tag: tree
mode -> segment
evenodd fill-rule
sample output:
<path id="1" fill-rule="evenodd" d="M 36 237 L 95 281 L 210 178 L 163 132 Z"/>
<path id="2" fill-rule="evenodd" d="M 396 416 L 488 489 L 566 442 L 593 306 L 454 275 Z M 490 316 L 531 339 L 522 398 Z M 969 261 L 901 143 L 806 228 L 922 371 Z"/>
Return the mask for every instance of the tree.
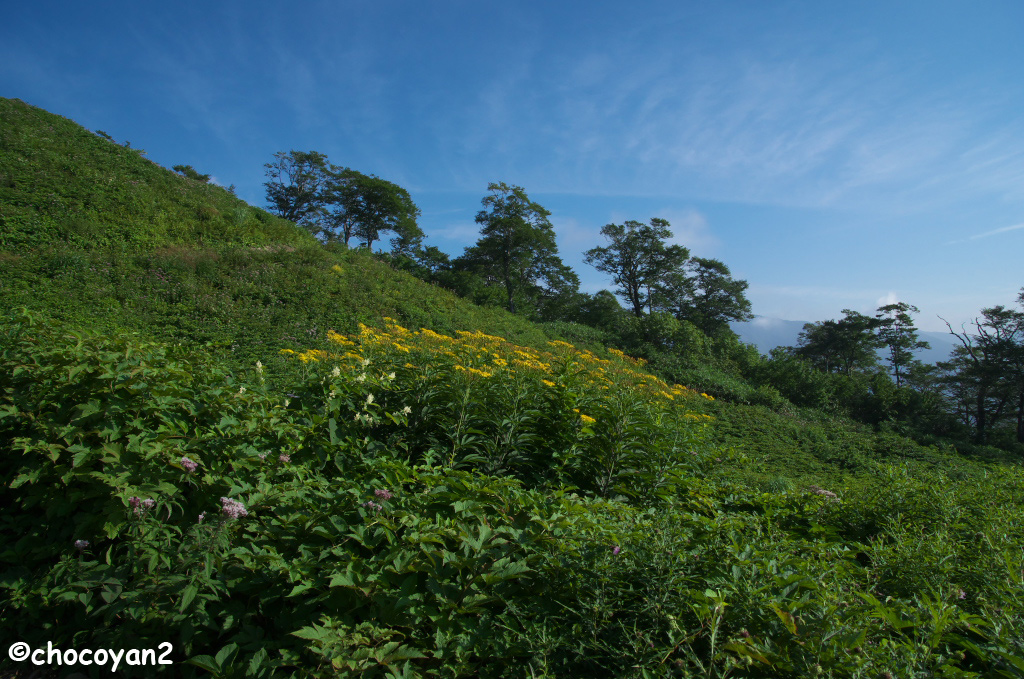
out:
<path id="1" fill-rule="evenodd" d="M 629 312 L 623 309 L 615 294 L 608 290 L 601 290 L 593 294 L 582 293 L 576 308 L 575 316 L 572 320 L 606 331 L 617 331 L 623 319 Z"/>
<path id="2" fill-rule="evenodd" d="M 958 333 L 943 319 L 952 334 L 960 341 L 961 346 L 956 348 L 950 361 L 939 364 L 946 371 L 945 382 L 948 393 L 965 420 L 973 429 L 976 442 L 985 443 L 991 430 L 1005 414 L 1008 405 L 1017 409 L 1017 440 L 1024 443 L 1024 313 L 1001 306 L 982 309 L 982 315 L 973 322 L 975 331 L 972 335 L 962 326 L 962 332 Z M 1024 305 L 1024 291 L 1018 299 Z"/>
<path id="3" fill-rule="evenodd" d="M 471 271 L 489 283 L 498 285 L 503 289 L 508 311 L 515 313 L 517 309 L 516 298 L 525 298 L 537 305 L 546 294 L 578 288 L 578 276 L 558 257 L 554 229 L 549 220 L 550 212 L 530 199 L 522 187 L 502 183 L 489 183 L 490 195 L 481 200 L 485 209 L 476 214 L 476 222 L 481 225 L 481 236 L 475 245 L 469 248 L 455 263 L 455 269 Z"/>
<path id="4" fill-rule="evenodd" d="M 322 215 L 323 198 L 322 192 L 328 181 L 331 170 L 326 155 L 315 151 L 303 152 L 293 150 L 289 152 L 278 152 L 274 154 L 274 162 L 264 164 L 267 180 L 265 183 L 267 200 L 271 210 L 280 216 L 298 224 L 316 225 Z"/>
<path id="5" fill-rule="evenodd" d="M 878 360 L 876 350 L 883 346 L 874 331 L 880 326 L 881 321 L 852 310 L 844 309 L 845 317 L 839 321 L 833 320 L 806 324 L 799 336 L 798 347 L 794 353 L 798 356 L 805 358 L 818 368 L 826 372 L 840 372 L 849 376 L 857 371 L 869 371 L 877 366 Z"/>
<path id="6" fill-rule="evenodd" d="M 592 248 L 585 253 L 585 261 L 600 271 L 611 275 L 617 287 L 616 291 L 628 302 L 635 316 L 642 316 L 646 307 L 649 313 L 653 308 L 653 302 L 660 288 L 672 272 L 678 271 L 689 257 L 689 251 L 684 247 L 677 245 L 667 245 L 666 241 L 672 237 L 669 221 L 659 218 L 651 218 L 649 226 L 637 221 L 627 221 L 623 225 L 609 224 L 601 229 L 601 233 L 609 242 L 608 246 Z"/>
<path id="7" fill-rule="evenodd" d="M 372 250 L 372 243 L 380 238 L 382 232 L 389 231 L 397 234 L 392 241 L 393 248 L 410 252 L 423 240 L 423 233 L 415 221 L 420 213 L 407 190 L 391 182 L 372 175 L 365 175 L 352 169 L 332 167 L 323 190 L 322 200 L 325 210 L 323 231 L 330 237 L 341 236 L 347 246 L 351 236 L 360 239 L 365 247 Z"/>
<path id="8" fill-rule="evenodd" d="M 326 241 L 341 239 L 347 245 L 352 237 L 360 239 L 365 247 L 372 250 L 372 244 L 381 238 L 381 233 L 389 231 L 396 234 L 391 246 L 410 252 L 421 244 L 424 235 L 415 221 L 420 213 L 407 190 L 389 181 L 329 163 L 325 154 L 314 151 L 303 152 L 289 151 L 274 154 L 275 162 L 265 164 L 267 180 L 265 184 L 268 202 L 278 215 L 302 225 Z"/>
<path id="9" fill-rule="evenodd" d="M 356 223 L 355 206 L 358 199 L 353 184 L 353 180 L 357 172 L 332 165 L 321 193 L 320 200 L 323 206 L 323 216 L 318 235 L 328 242 L 342 240 L 347 247 L 355 232 Z"/>
<path id="10" fill-rule="evenodd" d="M 679 275 L 670 276 L 669 281 L 665 288 L 667 297 L 666 302 L 678 319 L 690 321 L 708 336 L 713 336 L 728 328 L 729 321 L 744 321 L 752 318 L 751 305 L 744 293 L 749 284 L 745 281 L 732 279 L 728 266 L 716 259 L 694 257 L 687 261 Z"/>
<path id="11" fill-rule="evenodd" d="M 927 342 L 918 340 L 917 331 L 909 313 L 919 313 L 919 309 L 905 302 L 883 305 L 877 309 L 876 318 L 881 321 L 877 333 L 879 340 L 889 351 L 888 362 L 897 387 L 902 387 L 914 360 L 913 351 L 920 349 L 927 349 L 931 347 Z"/>

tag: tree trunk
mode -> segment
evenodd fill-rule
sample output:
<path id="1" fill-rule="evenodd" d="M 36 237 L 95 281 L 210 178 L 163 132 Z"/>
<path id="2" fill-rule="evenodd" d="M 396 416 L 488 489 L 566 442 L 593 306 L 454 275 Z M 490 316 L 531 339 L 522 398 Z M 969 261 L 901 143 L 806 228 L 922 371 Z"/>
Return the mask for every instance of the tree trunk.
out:
<path id="1" fill-rule="evenodd" d="M 978 393 L 976 399 L 976 442 L 984 445 L 986 437 L 986 412 L 985 408 L 986 392 L 984 388 L 979 386 Z"/>
<path id="2" fill-rule="evenodd" d="M 1024 443 L 1024 386 L 1022 386 L 1019 391 L 1018 395 L 1017 418 L 1017 441 L 1020 443 Z"/>

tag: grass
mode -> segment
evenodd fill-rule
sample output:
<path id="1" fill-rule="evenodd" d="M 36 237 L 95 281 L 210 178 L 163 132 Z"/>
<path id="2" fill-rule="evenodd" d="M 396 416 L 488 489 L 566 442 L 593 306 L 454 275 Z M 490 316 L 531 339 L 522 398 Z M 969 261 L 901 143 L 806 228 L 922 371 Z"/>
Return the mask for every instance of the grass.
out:
<path id="1" fill-rule="evenodd" d="M 172 676 L 557 677 L 1024 677 L 1024 500 L 1020 465 L 984 447 L 962 456 L 941 440 L 925 446 L 895 433 L 797 406 L 768 385 L 753 386 L 713 366 L 665 363 L 685 386 L 602 344 L 608 335 L 571 323 L 536 325 L 498 309 L 478 307 L 355 250 L 322 247 L 293 226 L 245 205 L 222 189 L 175 175 L 128 149 L 16 100 L 0 100 L 0 486 L 0 631 L 34 646 L 120 648 L 174 644 Z M 128 665 L 124 676 L 149 676 L 153 669 Z"/>

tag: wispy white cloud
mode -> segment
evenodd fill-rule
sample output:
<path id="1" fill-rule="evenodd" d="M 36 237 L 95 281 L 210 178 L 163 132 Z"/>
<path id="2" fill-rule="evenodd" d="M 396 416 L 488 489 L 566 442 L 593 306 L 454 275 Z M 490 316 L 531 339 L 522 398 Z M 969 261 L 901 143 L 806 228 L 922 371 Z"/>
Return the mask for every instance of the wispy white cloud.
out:
<path id="1" fill-rule="evenodd" d="M 965 238 L 948 241 L 946 245 L 958 244 L 990 237 L 996 235 L 1017 230 L 1024 229 L 1024 223 L 1003 227 L 980 233 L 969 236 Z"/>
<path id="2" fill-rule="evenodd" d="M 901 301 L 900 297 L 894 291 L 889 291 L 886 295 L 879 297 L 876 301 L 876 308 L 892 304 L 896 304 Z"/>
<path id="3" fill-rule="evenodd" d="M 989 144 L 991 110 L 970 101 L 953 84 L 923 90 L 906 74 L 862 48 L 845 46 L 832 55 L 809 60 L 795 53 L 705 53 L 677 45 L 636 43 L 537 58 L 536 51 L 498 75 L 480 94 L 471 116 L 457 116 L 467 129 L 461 140 L 464 153 L 485 148 L 519 171 L 532 188 L 548 192 L 654 195 L 813 207 L 827 206 L 914 210 L 975 193 L 1004 194 L 1024 185 L 1024 125 L 1011 121 L 1002 132 L 1003 144 Z"/>
<path id="4" fill-rule="evenodd" d="M 666 219 L 670 222 L 673 233 L 673 237 L 669 242 L 687 247 L 693 255 L 702 256 L 707 256 L 715 253 L 720 244 L 719 240 L 713 233 L 705 216 L 696 210 L 682 210 L 662 209 L 655 212 L 656 216 Z"/>
<path id="5" fill-rule="evenodd" d="M 616 211 L 611 214 L 610 222 L 620 224 L 632 219 L 646 223 L 652 217 L 667 219 L 673 236 L 667 242 L 674 244 L 681 245 L 689 249 L 694 256 L 709 256 L 715 254 L 721 243 L 712 230 L 705 215 L 695 209 L 665 208 L 652 210 L 650 217 Z M 590 229 L 591 239 L 600 239 L 597 228 Z"/>
<path id="6" fill-rule="evenodd" d="M 455 221 L 431 231 L 430 238 L 445 242 L 443 249 L 456 257 L 462 253 L 451 249 L 457 246 L 466 247 L 476 242 L 480 234 L 480 226 L 474 222 Z"/>
<path id="7" fill-rule="evenodd" d="M 1024 229 L 1024 223 L 1014 225 L 1000 228 L 979 234 L 974 235 L 969 237 L 969 240 L 975 240 L 988 237 L 1002 233 L 1022 229 Z"/>

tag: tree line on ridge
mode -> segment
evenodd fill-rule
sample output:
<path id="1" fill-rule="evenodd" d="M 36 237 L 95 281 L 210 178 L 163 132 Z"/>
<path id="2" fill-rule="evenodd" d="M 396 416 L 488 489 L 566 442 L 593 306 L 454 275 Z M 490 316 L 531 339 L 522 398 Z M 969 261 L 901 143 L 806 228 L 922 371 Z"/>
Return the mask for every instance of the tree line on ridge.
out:
<path id="1" fill-rule="evenodd" d="M 673 244 L 669 221 L 659 218 L 605 225 L 600 232 L 606 242 L 584 252 L 584 261 L 611 278 L 615 288 L 591 294 L 580 291 L 578 275 L 560 259 L 549 211 L 529 198 L 523 187 L 491 182 L 475 221 L 480 227 L 480 238 L 456 258 L 423 243 L 424 234 L 415 221 L 421 214 L 407 190 L 389 181 L 330 163 L 323 153 L 294 151 L 277 153 L 266 166 L 266 196 L 270 210 L 310 231 L 324 243 L 357 243 L 368 250 L 390 233 L 390 251 L 378 254 L 396 266 L 482 305 L 498 306 L 540 322 L 567 322 L 589 327 L 619 346 L 652 361 L 654 367 L 676 378 L 703 378 L 725 390 L 699 363 L 712 364 L 717 372 L 731 372 L 760 387 L 769 402 L 777 394 L 797 404 L 839 410 L 876 425 L 886 422 L 905 432 L 927 430 L 946 436 L 969 436 L 976 443 L 1024 444 L 1024 312 L 1000 306 L 984 309 L 971 330 L 948 328 L 960 343 L 947 361 L 928 366 L 914 357 L 914 352 L 929 346 L 918 338 L 912 315 L 920 311 L 905 301 L 881 306 L 873 317 L 845 308 L 843 318 L 806 324 L 795 347 L 778 347 L 765 357 L 740 342 L 728 324 L 753 318 L 745 281 L 733 278 L 727 265 L 718 260 L 693 256 L 683 245 Z M 1017 300 L 1024 310 L 1024 290 Z"/>

